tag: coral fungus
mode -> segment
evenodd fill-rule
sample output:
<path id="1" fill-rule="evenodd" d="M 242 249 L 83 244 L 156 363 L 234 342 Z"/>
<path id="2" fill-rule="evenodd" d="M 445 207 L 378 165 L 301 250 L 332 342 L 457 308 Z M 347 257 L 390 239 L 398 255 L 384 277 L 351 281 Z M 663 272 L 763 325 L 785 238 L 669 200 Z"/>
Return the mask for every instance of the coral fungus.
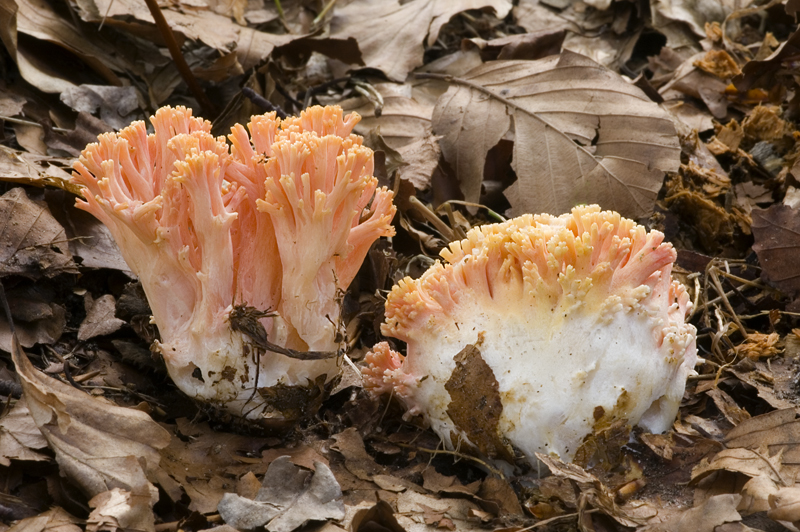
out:
<path id="1" fill-rule="evenodd" d="M 130 268 L 140 278 L 161 336 L 158 346 L 174 382 L 190 396 L 225 408 L 236 415 L 280 420 L 295 416 L 299 395 L 311 400 L 339 374 L 337 355 L 340 351 L 338 292 L 350 284 L 373 241 L 394 233 L 390 223 L 395 211 L 389 190 L 376 188 L 372 153 L 351 130 L 360 118 L 354 114 L 344 117 L 339 107 L 315 107 L 282 121 L 273 114 L 254 116 L 246 129 L 239 124 L 232 128 L 230 149 L 224 138 L 210 135 L 211 124 L 191 115 L 190 109 L 165 107 L 151 119 L 155 132 L 148 135 L 144 122 L 137 122 L 117 134 L 104 134 L 86 148 L 75 166 L 74 181 L 84 187 L 85 200 L 76 203 L 108 226 Z M 290 405 L 284 409 L 280 395 L 289 386 L 304 392 L 291 394 Z"/>
<path id="2" fill-rule="evenodd" d="M 388 297 L 383 334 L 407 342 L 407 357 L 392 351 L 386 343 L 378 344 L 368 356 L 364 376 L 366 386 L 376 394 L 392 390 L 409 408 L 409 413 L 422 413 L 450 449 L 465 443 L 492 457 L 507 458 L 517 449 L 532 463 L 536 451 L 571 460 L 587 436 L 614 423 L 637 424 L 655 433 L 667 430 L 675 419 L 687 379 L 696 362 L 695 329 L 684 321 L 690 302 L 684 287 L 670 276 L 676 252 L 658 231 L 649 231 L 616 213 L 588 205 L 561 216 L 526 215 L 498 224 L 478 227 L 440 253 L 447 263 L 438 262 L 418 279 L 405 278 L 396 285 Z"/>

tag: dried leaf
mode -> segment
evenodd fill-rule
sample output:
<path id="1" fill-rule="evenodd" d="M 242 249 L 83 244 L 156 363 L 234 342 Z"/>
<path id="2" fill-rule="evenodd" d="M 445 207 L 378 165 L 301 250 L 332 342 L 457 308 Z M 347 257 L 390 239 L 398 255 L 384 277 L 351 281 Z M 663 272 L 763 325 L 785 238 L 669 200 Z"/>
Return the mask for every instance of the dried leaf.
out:
<path id="1" fill-rule="evenodd" d="M 796 29 L 771 55 L 762 60 L 752 60 L 743 66 L 741 75 L 734 78 L 733 82 L 739 91 L 746 91 L 755 87 L 771 87 L 774 83 L 774 78 L 782 69 L 782 65 L 792 60 L 800 51 L 800 29 Z"/>
<path id="2" fill-rule="evenodd" d="M 39 430 L 30 414 L 24 396 L 0 418 L 0 465 L 9 466 L 12 459 L 16 460 L 37 461 L 46 461 L 52 458 L 37 451 L 47 447 L 47 442 Z"/>
<path id="3" fill-rule="evenodd" d="M 439 473 L 432 467 L 428 467 L 423 473 L 423 487 L 428 490 L 434 493 L 457 493 L 471 496 L 476 495 L 480 486 L 480 482 L 475 482 L 465 486 L 458 481 L 456 476 L 446 476 Z"/>
<path id="4" fill-rule="evenodd" d="M 689 58 L 677 68 L 670 81 L 660 88 L 659 92 L 666 101 L 683 95 L 702 100 L 716 119 L 723 119 L 727 115 L 728 101 L 725 94 L 726 82 L 714 75 L 708 73 L 695 66 L 698 61 L 702 62 L 705 54 L 699 53 Z"/>
<path id="5" fill-rule="evenodd" d="M 566 30 L 549 28 L 544 30 L 507 36 L 487 41 L 480 38 L 475 38 L 465 41 L 473 44 L 483 52 L 485 58 L 487 53 L 492 59 L 515 60 L 536 60 L 560 53 L 562 44 L 566 35 Z"/>
<path id="6" fill-rule="evenodd" d="M 53 43 L 79 57 L 83 63 L 112 84 L 122 84 L 114 71 L 121 71 L 130 66 L 124 61 L 124 55 L 111 53 L 113 46 L 107 45 L 99 35 L 89 38 L 73 25 L 69 19 L 59 16 L 48 3 L 42 0 L 15 0 L 17 9 L 16 18 L 16 31 L 42 41 Z M 18 48 L 12 51 L 24 79 L 46 93 L 61 93 L 75 86 L 68 78 L 70 74 L 58 60 L 58 56 L 37 57 L 34 52 L 36 48 L 27 41 L 22 41 Z"/>
<path id="7" fill-rule="evenodd" d="M 241 456 L 253 455 L 258 456 L 258 451 L 268 444 L 265 438 L 246 437 L 212 430 L 207 423 L 191 423 L 188 419 L 177 419 L 177 437 L 172 438 L 168 447 L 162 450 L 162 466 L 172 480 L 173 490 L 167 493 L 174 502 L 180 501 L 187 494 L 190 500 L 189 509 L 199 513 L 209 513 L 215 511 L 224 493 L 233 491 L 233 484 L 230 479 L 239 477 L 250 471 L 260 475 L 266 472 L 268 464 L 259 461 L 255 463 L 242 461 Z M 169 481 L 159 477 L 162 487 Z"/>
<path id="8" fill-rule="evenodd" d="M 720 388 L 716 387 L 706 391 L 706 394 L 711 397 L 717 407 L 729 422 L 734 426 L 751 417 L 749 413 L 738 405 L 734 399 Z"/>
<path id="9" fill-rule="evenodd" d="M 740 495 L 725 494 L 712 497 L 700 506 L 689 509 L 676 515 L 661 523 L 643 528 L 641 532 L 714 532 L 721 524 L 741 521 L 741 517 L 736 509 L 741 499 Z"/>
<path id="10" fill-rule="evenodd" d="M 498 18 L 504 18 L 512 8 L 509 0 L 412 0 L 401 5 L 397 0 L 374 0 L 370 2 L 354 2 L 336 11 L 332 23 L 332 36 L 339 38 L 354 37 L 358 42 L 364 64 L 383 71 L 392 81 L 404 81 L 409 72 L 423 63 L 423 42 L 430 46 L 435 42 L 443 25 L 460 12 L 472 9 L 492 8 Z"/>
<path id="11" fill-rule="evenodd" d="M 171 435 L 141 411 L 115 406 L 102 399 L 93 397 L 66 384 L 46 376 L 34 368 L 16 341 L 12 347 L 12 358 L 22 382 L 23 389 L 33 419 L 55 453 L 62 472 L 86 492 L 91 497 L 117 487 L 149 499 L 150 508 L 158 499 L 158 491 L 148 480 L 156 477 L 160 459 L 158 449 L 166 447 Z M 151 511 L 148 530 L 153 531 L 153 515 Z"/>
<path id="12" fill-rule="evenodd" d="M 367 453 L 361 436 L 356 428 L 351 427 L 332 437 L 337 442 L 330 448 L 341 453 L 345 458 L 345 468 L 361 480 L 371 480 L 374 475 L 385 473 L 384 468 L 376 463 L 374 459 Z"/>
<path id="13" fill-rule="evenodd" d="M 81 85 L 69 89 L 60 95 L 61 101 L 76 111 L 92 114 L 99 111 L 100 119 L 107 124 L 118 130 L 127 126 L 136 118 L 133 113 L 140 107 L 136 91 L 133 86 L 117 87 L 102 85 Z"/>
<path id="14" fill-rule="evenodd" d="M 235 51 L 242 70 L 248 70 L 268 57 L 276 46 L 283 46 L 302 36 L 295 34 L 280 35 L 268 33 L 237 24 L 228 17 L 206 10 L 187 10 L 177 7 L 161 9 L 165 18 L 175 33 L 189 39 L 202 42 L 214 49 L 224 53 Z M 133 25 L 140 25 L 144 22 L 153 26 L 154 22 L 146 4 L 134 0 L 83 0 L 77 4 L 77 11 L 85 22 L 103 23 L 122 28 L 128 27 L 129 20 Z M 130 27 L 131 33 L 136 33 L 138 28 Z"/>
<path id="15" fill-rule="evenodd" d="M 351 527 L 352 532 L 365 532 L 373 530 L 386 530 L 389 532 L 407 532 L 404 528 L 398 524 L 391 506 L 386 502 L 382 500 L 371 508 L 359 510 L 353 517 Z"/>
<path id="16" fill-rule="evenodd" d="M 535 61 L 499 61 L 486 64 L 472 71 L 463 79 L 454 79 L 451 87 L 439 100 L 433 115 L 434 132 L 442 135 L 442 151 L 456 173 L 467 201 L 479 201 L 486 153 L 509 131 L 513 117 L 515 141 L 513 166 L 518 180 L 506 190 L 514 216 L 526 212 L 565 212 L 577 203 L 596 203 L 632 218 L 648 215 L 652 209 L 665 172 L 678 170 L 680 149 L 673 124 L 668 115 L 636 88 L 612 72 L 575 53 L 565 52 L 558 57 Z"/>
<path id="17" fill-rule="evenodd" d="M 767 516 L 777 521 L 795 522 L 800 521 L 800 487 L 785 487 L 778 490 L 778 492 L 769 496 L 769 502 L 771 509 L 767 512 Z"/>
<path id="18" fill-rule="evenodd" d="M 18 184 L 29 184 L 41 187 L 48 185 L 71 191 L 75 194 L 79 194 L 79 189 L 70 183 L 70 175 L 61 167 L 70 167 L 73 161 L 62 158 L 40 156 L 33 154 L 12 149 L 5 146 L 0 146 L 0 180 Z"/>
<path id="19" fill-rule="evenodd" d="M 362 116 L 354 131 L 366 137 L 373 129 L 380 128 L 380 134 L 391 148 L 397 149 L 418 141 L 430 133 L 430 122 L 434 107 L 433 102 L 429 102 L 420 90 L 415 90 L 410 84 L 402 85 L 383 83 L 374 85 L 375 90 L 379 92 L 383 100 L 381 111 L 377 117 L 374 105 L 364 97 L 349 99 L 341 102 L 342 108 L 348 112 L 355 112 Z"/>
<path id="20" fill-rule="evenodd" d="M 425 190 L 430 187 L 432 175 L 438 166 L 441 153 L 441 149 L 439 143 L 440 137 L 429 135 L 415 142 L 401 147 L 398 151 L 406 164 L 398 169 L 397 176 L 401 179 L 408 181 L 418 190 Z"/>
<path id="21" fill-rule="evenodd" d="M 768 456 L 766 449 L 754 450 L 742 448 L 721 450 L 711 461 L 704 460 L 692 470 L 692 482 L 696 483 L 717 471 L 727 471 L 742 474 L 752 478 L 763 476 L 774 482 L 783 484 L 785 480 L 781 474 L 782 464 L 782 454 L 780 450 L 772 456 Z"/>
<path id="22" fill-rule="evenodd" d="M 15 321 L 17 337 L 20 344 L 25 347 L 30 347 L 36 344 L 52 344 L 58 340 L 63 332 L 66 324 L 66 312 L 63 306 L 57 304 L 51 301 L 56 296 L 47 286 L 40 283 L 36 285 L 23 285 L 7 291 L 7 296 L 12 312 L 12 317 Z M 12 333 L 11 328 L 4 315 L 0 315 L 0 349 L 10 352 L 12 348 Z"/>
<path id="23" fill-rule="evenodd" d="M 147 495 L 136 495 L 128 491 L 119 488 L 98 494 L 89 501 L 89 506 L 93 509 L 87 520 L 86 532 L 145 531 L 154 531 L 153 523 L 152 502 Z"/>
<path id="24" fill-rule="evenodd" d="M 87 313 L 86 317 L 81 324 L 78 331 L 78 340 L 84 341 L 97 336 L 101 336 L 110 334 L 120 329 L 125 323 L 124 321 L 115 317 L 116 305 L 114 297 L 110 294 L 106 294 L 93 301 L 90 308 Z"/>
<path id="25" fill-rule="evenodd" d="M 786 408 L 757 416 L 744 421 L 734 428 L 726 435 L 725 442 L 728 448 L 742 448 L 756 450 L 764 446 L 772 455 L 782 450 L 782 474 L 789 479 L 796 478 L 800 472 L 800 408 Z"/>
<path id="26" fill-rule="evenodd" d="M 797 299 L 800 294 L 800 263 L 797 259 L 800 248 L 800 210 L 783 205 L 773 205 L 768 210 L 756 209 L 752 211 L 753 222 L 752 229 L 755 241 L 753 248 L 763 269 L 763 276 L 768 282 L 788 295 L 793 299 Z"/>
<path id="27" fill-rule="evenodd" d="M 52 216 L 46 206 L 29 200 L 23 188 L 15 188 L 0 196 L 0 261 L 0 276 L 12 274 L 35 278 L 42 276 L 53 277 L 62 273 L 78 273 L 67 244 L 64 228 Z"/>
<path id="28" fill-rule="evenodd" d="M 315 473 L 303 469 L 293 464 L 287 455 L 273 461 L 266 473 L 260 490 L 254 500 L 247 499 L 231 493 L 226 493 L 220 502 L 218 508 L 220 514 L 226 523 L 238 529 L 251 529 L 266 525 L 268 532 L 291 532 L 309 521 L 324 521 L 330 519 L 340 520 L 346 516 L 341 489 L 329 468 L 321 462 L 315 462 Z"/>
<path id="29" fill-rule="evenodd" d="M 82 528 L 77 524 L 81 521 L 74 517 L 59 507 L 55 507 L 37 516 L 23 519 L 7 530 L 10 532 L 81 532 Z"/>

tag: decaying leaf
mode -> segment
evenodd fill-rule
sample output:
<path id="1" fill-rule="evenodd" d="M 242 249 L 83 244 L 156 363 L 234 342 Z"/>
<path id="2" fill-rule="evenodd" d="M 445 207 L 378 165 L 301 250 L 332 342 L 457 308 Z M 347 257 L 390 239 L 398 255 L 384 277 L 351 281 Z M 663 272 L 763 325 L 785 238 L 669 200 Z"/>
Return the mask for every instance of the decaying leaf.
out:
<path id="1" fill-rule="evenodd" d="M 423 42 L 427 41 L 428 47 L 435 42 L 443 25 L 460 12 L 472 9 L 492 8 L 499 18 L 505 17 L 511 9 L 511 2 L 504 0 L 414 0 L 401 4 L 396 0 L 379 0 L 370 2 L 354 2 L 337 11 L 332 23 L 333 37 L 354 38 L 358 41 L 364 65 L 382 70 L 391 80 L 403 81 L 409 72 L 423 63 Z"/>
<path id="2" fill-rule="evenodd" d="M 346 514 L 341 489 L 328 466 L 316 461 L 314 473 L 294 465 L 287 455 L 273 461 L 265 474 L 262 487 L 253 501 L 232 493 L 226 493 L 218 505 L 220 514 L 227 524 L 239 529 L 252 529 L 263 526 L 270 532 L 291 532 L 309 521 L 341 520 Z"/>
<path id="3" fill-rule="evenodd" d="M 42 276 L 53 277 L 62 273 L 78 273 L 70 252 L 63 227 L 50 215 L 47 207 L 30 200 L 22 188 L 15 188 L 0 197 L 0 276 L 12 274 L 35 278 Z"/>
<path id="4" fill-rule="evenodd" d="M 369 530 L 386 530 L 390 532 L 407 532 L 404 528 L 400 526 L 395 517 L 392 507 L 385 501 L 381 500 L 376 505 L 371 508 L 359 510 L 354 516 L 352 520 L 351 527 L 352 532 L 365 532 Z"/>
<path id="5" fill-rule="evenodd" d="M 149 482 L 158 474 L 160 457 L 157 450 L 167 446 L 171 436 L 146 414 L 140 411 L 116 406 L 100 398 L 93 397 L 66 384 L 46 376 L 34 368 L 16 341 L 12 347 L 12 357 L 21 381 L 32 417 L 54 452 L 62 473 L 68 477 L 91 497 L 115 488 L 121 488 L 147 500 L 149 517 L 144 530 L 154 531 L 154 517 L 151 506 L 158 500 L 158 490 Z"/>
<path id="6" fill-rule="evenodd" d="M 620 505 L 616 502 L 614 494 L 596 477 L 579 466 L 574 464 L 566 463 L 554 457 L 546 456 L 540 453 L 536 453 L 536 457 L 549 468 L 553 475 L 561 479 L 566 479 L 576 484 L 580 491 L 581 505 L 590 505 L 612 518 L 623 526 L 632 527 L 643 525 L 658 515 L 656 508 L 646 503 L 641 503 Z"/>
<path id="7" fill-rule="evenodd" d="M 800 263 L 797 259 L 800 248 L 800 210 L 783 205 L 774 205 L 765 210 L 757 209 L 752 211 L 753 221 L 752 229 L 755 240 L 753 248 L 757 254 L 764 273 L 765 279 L 795 300 L 800 296 Z"/>
<path id="8" fill-rule="evenodd" d="M 580 203 L 596 203 L 634 219 L 651 213 L 665 171 L 678 170 L 680 149 L 673 124 L 668 115 L 636 88 L 617 75 L 581 55 L 566 51 L 559 56 L 537 61 L 496 61 L 478 67 L 463 78 L 454 79 L 451 87 L 438 101 L 433 117 L 433 130 L 444 137 L 441 141 L 443 154 L 455 171 L 467 201 L 479 201 L 485 156 L 510 130 L 513 118 L 514 144 L 513 166 L 518 180 L 506 190 L 513 216 L 528 212 L 561 213 Z"/>
<path id="9" fill-rule="evenodd" d="M 482 358 L 479 348 L 474 345 L 468 345 L 454 357 L 456 366 L 445 386 L 451 398 L 446 412 L 459 429 L 465 433 L 469 439 L 483 455 L 493 458 L 498 457 L 510 463 L 514 461 L 513 455 L 502 440 L 498 426 L 503 408 L 499 390 L 499 385 L 491 368 Z"/>

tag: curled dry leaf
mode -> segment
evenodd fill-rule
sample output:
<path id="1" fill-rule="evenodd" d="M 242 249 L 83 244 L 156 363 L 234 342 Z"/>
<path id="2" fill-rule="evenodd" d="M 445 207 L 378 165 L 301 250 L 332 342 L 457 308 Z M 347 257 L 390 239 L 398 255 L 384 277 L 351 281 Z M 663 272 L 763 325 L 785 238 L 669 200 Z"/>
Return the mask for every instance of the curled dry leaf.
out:
<path id="1" fill-rule="evenodd" d="M 103 399 L 93 397 L 66 384 L 46 376 L 35 368 L 15 340 L 12 346 L 12 355 L 32 417 L 54 452 L 62 473 L 79 486 L 91 497 L 115 488 L 121 488 L 147 502 L 149 519 L 146 530 L 154 530 L 152 506 L 158 499 L 158 491 L 150 482 L 158 473 L 160 457 L 158 450 L 167 446 L 170 440 L 170 434 L 143 412 L 113 405 Z M 140 505 L 134 509 L 137 513 L 142 511 Z"/>
<path id="2" fill-rule="evenodd" d="M 433 132 L 445 136 L 441 141 L 443 154 L 455 171 L 467 201 L 479 201 L 486 154 L 513 128 L 515 141 L 512 165 L 518 180 L 504 192 L 511 203 L 513 216 L 527 212 L 564 212 L 579 203 L 596 203 L 634 219 L 651 213 L 665 172 L 679 169 L 680 148 L 673 124 L 666 112 L 649 100 L 643 92 L 616 74 L 581 55 L 566 51 L 559 56 L 537 61 L 498 61 L 484 64 L 462 78 L 452 78 L 452 87 L 439 98 L 433 117 Z"/>
<path id="3" fill-rule="evenodd" d="M 69 167 L 72 163 L 71 159 L 36 155 L 32 153 L 12 149 L 5 146 L 0 146 L 0 180 L 17 184 L 30 184 L 41 188 L 48 185 L 78 193 L 79 188 L 70 183 L 70 175 L 61 167 Z"/>
<path id="4" fill-rule="evenodd" d="M 777 521 L 782 521 L 792 523 L 796 526 L 800 520 L 800 487 L 787 487 L 779 490 L 774 494 L 769 497 L 769 504 L 772 508 L 767 512 L 767 516 Z"/>
<path id="5" fill-rule="evenodd" d="M 711 461 L 704 460 L 692 470 L 692 482 L 697 483 L 717 471 L 728 471 L 745 475 L 752 478 L 763 476 L 774 482 L 784 484 L 785 480 L 781 473 L 782 463 L 782 454 L 780 450 L 773 456 L 769 456 L 767 448 L 755 450 L 740 448 L 724 449 L 717 453 Z"/>
<path id="6" fill-rule="evenodd" d="M 504 18 L 511 9 L 511 1 L 505 0 L 414 0 L 401 4 L 396 0 L 374 0 L 370 2 L 354 2 L 336 11 L 332 24 L 333 37 L 343 38 L 352 37 L 358 41 L 363 63 L 367 66 L 381 70 L 392 80 L 403 81 L 411 70 L 423 64 L 424 42 L 429 46 L 434 44 L 441 28 L 456 14 L 471 9 L 491 8 L 498 18 Z"/>

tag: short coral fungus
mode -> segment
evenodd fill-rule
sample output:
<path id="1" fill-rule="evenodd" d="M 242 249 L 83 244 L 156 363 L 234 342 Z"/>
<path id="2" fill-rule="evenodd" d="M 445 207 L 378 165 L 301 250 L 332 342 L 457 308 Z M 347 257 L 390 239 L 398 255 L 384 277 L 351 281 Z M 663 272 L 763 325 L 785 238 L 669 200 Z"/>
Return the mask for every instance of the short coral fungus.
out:
<path id="1" fill-rule="evenodd" d="M 110 229 L 126 261 L 142 283 L 161 336 L 159 347 L 172 378 L 187 395 L 225 408 L 239 416 L 280 420 L 295 417 L 304 410 L 302 403 L 318 399 L 323 389 L 339 374 L 337 355 L 341 348 L 339 294 L 352 281 L 373 240 L 394 233 L 390 223 L 395 211 L 389 190 L 376 189 L 372 153 L 351 130 L 360 118 L 354 114 L 344 117 L 338 107 L 310 108 L 297 118 L 277 119 L 274 114 L 253 117 L 247 129 L 239 125 L 232 128 L 230 149 L 224 138 L 210 135 L 211 123 L 192 117 L 190 109 L 161 108 L 151 120 L 155 131 L 148 135 L 144 122 L 138 122 L 116 134 L 105 134 L 85 149 L 75 166 L 74 181 L 84 187 L 85 200 L 76 204 L 96 216 Z"/>
<path id="2" fill-rule="evenodd" d="M 683 321 L 690 304 L 686 290 L 670 276 L 676 252 L 657 230 L 651 232 L 618 214 L 593 206 L 576 208 L 565 216 L 525 215 L 503 223 L 478 227 L 440 253 L 447 263 L 437 263 L 418 279 L 400 280 L 388 297 L 383 333 L 408 343 L 405 358 L 381 342 L 368 354 L 364 377 L 367 388 L 376 393 L 392 391 L 407 405 L 410 414 L 422 413 L 450 449 L 465 443 L 492 457 L 512 459 L 514 447 L 533 463 L 536 451 L 571 461 L 587 436 L 618 421 L 659 433 L 670 427 L 676 416 L 686 383 L 696 361 L 695 328 Z"/>

